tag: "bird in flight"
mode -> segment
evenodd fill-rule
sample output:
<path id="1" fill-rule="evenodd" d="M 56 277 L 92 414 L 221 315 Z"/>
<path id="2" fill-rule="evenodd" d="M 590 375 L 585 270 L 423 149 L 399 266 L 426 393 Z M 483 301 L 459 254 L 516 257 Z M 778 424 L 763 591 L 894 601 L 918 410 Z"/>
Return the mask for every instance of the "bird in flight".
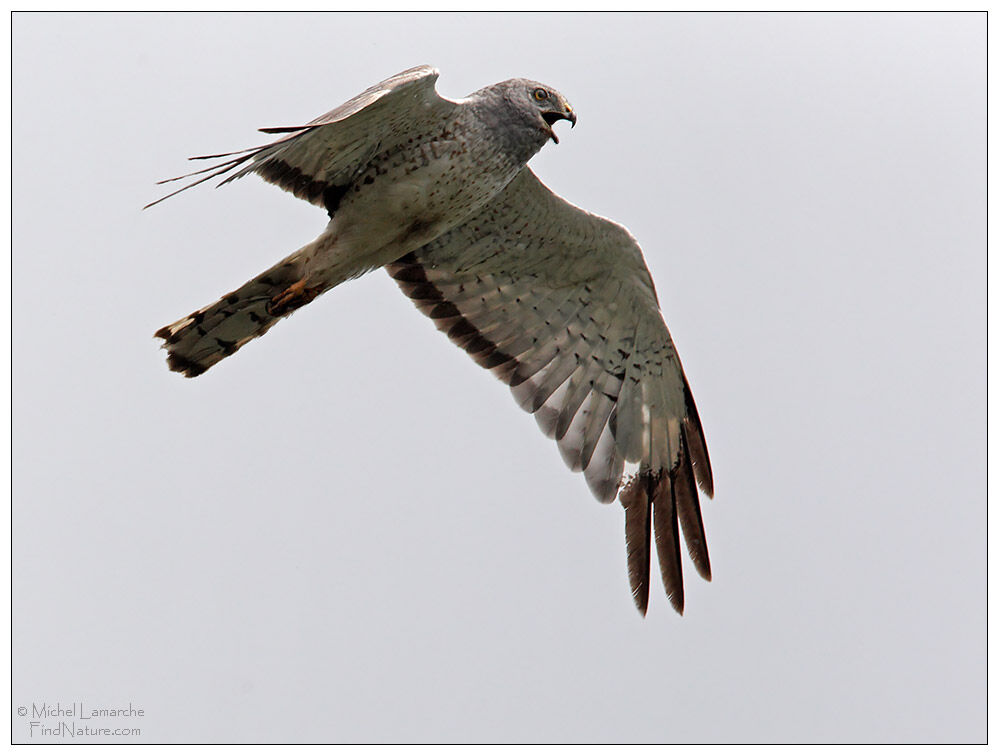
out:
<path id="1" fill-rule="evenodd" d="M 697 489 L 712 497 L 713 483 L 707 448 L 692 394 L 660 311 L 654 285 L 637 242 L 623 226 L 572 205 L 549 190 L 526 165 L 548 141 L 559 142 L 552 125 L 563 119 L 575 126 L 577 115 L 564 96 L 549 86 L 523 79 L 509 79 L 453 101 L 436 93 L 437 70 L 421 65 L 388 78 L 307 125 L 260 130 L 279 136 L 269 144 L 236 152 L 196 157 L 221 161 L 176 179 L 199 178 L 152 204 L 209 179 L 225 176 L 222 184 L 252 173 L 327 211 L 331 220 L 319 237 L 220 299 L 159 330 L 170 369 L 194 378 L 327 290 L 371 270 L 383 267 L 415 305 L 477 362 L 510 386 L 518 405 L 534 415 L 544 434 L 555 440 L 568 467 L 583 474 L 596 499 L 606 503 L 618 498 L 624 509 L 628 572 L 634 602 L 643 614 L 647 611 L 653 532 L 661 576 L 671 605 L 682 614 L 684 603 L 680 545 L 680 525 L 695 569 L 708 581 L 711 574 Z"/>

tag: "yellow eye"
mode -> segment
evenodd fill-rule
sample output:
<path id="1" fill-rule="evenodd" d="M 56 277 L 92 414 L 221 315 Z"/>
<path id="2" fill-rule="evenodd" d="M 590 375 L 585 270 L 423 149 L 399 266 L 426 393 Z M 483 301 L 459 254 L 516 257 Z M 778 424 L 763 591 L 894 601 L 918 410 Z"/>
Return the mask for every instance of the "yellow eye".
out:
<path id="1" fill-rule="evenodd" d="M 541 88 L 538 88 L 533 91 L 533 95 L 536 100 L 540 101 L 548 99 L 549 95 L 545 89 Z"/>

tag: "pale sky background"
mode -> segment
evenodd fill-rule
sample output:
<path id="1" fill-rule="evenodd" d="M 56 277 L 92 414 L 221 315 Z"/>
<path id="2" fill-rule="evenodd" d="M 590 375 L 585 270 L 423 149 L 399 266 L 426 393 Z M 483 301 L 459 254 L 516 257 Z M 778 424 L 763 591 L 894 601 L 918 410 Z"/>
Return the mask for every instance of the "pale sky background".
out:
<path id="1" fill-rule="evenodd" d="M 985 15 L 23 15 L 13 17 L 13 739 L 47 742 L 15 708 L 40 703 L 143 708 L 140 742 L 480 741 L 979 742 L 986 738 Z M 185 171 L 185 157 L 261 144 L 256 128 L 308 121 L 388 75 L 423 62 L 440 68 L 439 92 L 453 98 L 514 75 L 542 80 L 567 95 L 579 114 L 579 125 L 531 162 L 544 181 L 572 202 L 626 224 L 642 245 L 701 413 L 718 491 L 703 507 L 715 581 L 701 582 L 686 559 L 687 614 L 674 615 L 657 580 L 643 621 L 628 594 L 621 506 L 598 504 L 500 383 L 447 341 L 380 270 L 329 293 L 203 377 L 188 381 L 168 371 L 151 333 L 250 278 L 320 233 L 326 214 L 251 176 L 219 191 L 204 187 L 142 212 L 159 191 L 153 182 Z"/>

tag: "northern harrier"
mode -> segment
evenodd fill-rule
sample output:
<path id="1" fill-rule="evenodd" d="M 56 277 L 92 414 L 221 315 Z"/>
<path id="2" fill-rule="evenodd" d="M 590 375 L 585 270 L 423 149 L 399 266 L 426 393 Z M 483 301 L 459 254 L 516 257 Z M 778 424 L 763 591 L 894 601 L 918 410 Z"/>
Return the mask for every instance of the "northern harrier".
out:
<path id="1" fill-rule="evenodd" d="M 582 472 L 597 500 L 610 503 L 617 495 L 624 507 L 629 579 L 638 610 L 647 611 L 652 531 L 664 585 L 674 609 L 683 612 L 679 523 L 695 568 L 707 580 L 711 573 L 696 488 L 712 496 L 712 475 L 700 421 L 677 354 L 662 317 L 653 284 L 638 244 L 624 227 L 576 207 L 550 192 L 526 165 L 548 140 L 558 141 L 551 126 L 560 119 L 576 124 L 576 114 L 562 94 L 545 85 L 522 79 L 506 80 L 454 101 L 436 94 L 437 71 L 424 65 L 395 75 L 304 126 L 262 130 L 283 135 L 269 145 L 213 156 L 223 161 L 189 176 L 206 174 L 185 188 L 228 173 L 222 184 L 252 172 L 329 212 L 330 223 L 317 239 L 214 303 L 160 329 L 170 369 L 196 377 L 329 288 L 383 266 L 419 309 L 477 362 L 509 385 L 519 406 L 534 414 L 543 432 L 556 441 L 569 468 Z"/>

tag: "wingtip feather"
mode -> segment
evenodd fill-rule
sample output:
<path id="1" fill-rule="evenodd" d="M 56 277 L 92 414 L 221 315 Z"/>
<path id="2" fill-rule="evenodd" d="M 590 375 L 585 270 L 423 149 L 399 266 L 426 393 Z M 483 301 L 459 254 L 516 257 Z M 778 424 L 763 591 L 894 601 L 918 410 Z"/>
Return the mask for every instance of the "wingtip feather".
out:
<path id="1" fill-rule="evenodd" d="M 687 433 L 682 431 L 680 441 L 680 454 L 675 469 L 670 473 L 673 483 L 677 511 L 688 553 L 698 573 L 706 580 L 710 581 L 711 577 L 710 561 L 699 501 L 696 482 L 687 440 Z"/>
<path id="2" fill-rule="evenodd" d="M 675 490 L 671 475 L 662 475 L 657 485 L 652 483 L 652 519 L 661 576 L 670 603 L 677 612 L 682 615 L 684 606 L 684 593 Z"/>
<path id="3" fill-rule="evenodd" d="M 709 498 L 713 498 L 714 492 L 713 476 L 707 447 L 699 415 L 685 375 L 683 380 L 686 415 L 684 425 L 693 472 L 698 486 Z"/>
<path id="4" fill-rule="evenodd" d="M 644 617 L 647 613 L 649 593 L 650 555 L 651 551 L 650 544 L 651 527 L 649 521 L 651 508 L 645 479 L 640 475 L 631 479 L 620 492 L 619 499 L 625 510 L 625 529 L 627 553 L 628 575 L 633 599 L 639 611 Z"/>

